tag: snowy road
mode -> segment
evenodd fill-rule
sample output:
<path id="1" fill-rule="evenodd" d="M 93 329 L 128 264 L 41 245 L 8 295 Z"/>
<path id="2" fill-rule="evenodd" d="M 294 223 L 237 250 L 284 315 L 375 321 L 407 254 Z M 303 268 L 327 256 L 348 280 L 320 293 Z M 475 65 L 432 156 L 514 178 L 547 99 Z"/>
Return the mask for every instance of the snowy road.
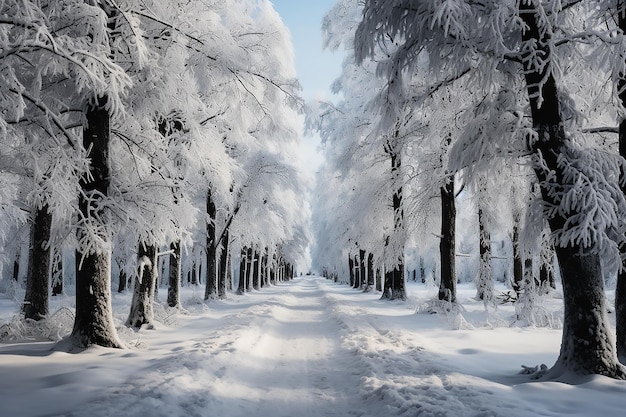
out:
<path id="1" fill-rule="evenodd" d="M 355 357 L 341 348 L 339 323 L 330 316 L 327 297 L 320 287 L 325 280 L 309 277 L 267 289 L 260 293 L 244 296 L 234 304 L 217 305 L 214 309 L 224 315 L 215 323 L 204 323 L 210 330 L 202 330 L 200 319 L 194 319 L 187 323 L 186 333 L 196 334 L 194 342 L 174 348 L 162 358 L 154 357 L 148 367 L 127 380 L 123 386 L 115 388 L 70 412 L 67 416 L 105 416 L 109 415 L 142 416 L 149 410 L 151 416 L 235 417 L 239 416 L 296 417 L 313 417 L 363 415 L 359 398 L 360 375 L 349 368 Z"/>
<path id="2" fill-rule="evenodd" d="M 131 348 L 125 350 L 94 348 L 76 355 L 54 350 L 53 342 L 19 342 L 0 345 L 0 417 L 144 417 L 419 417 L 556 417 L 623 416 L 626 394 L 626 384 L 601 377 L 582 379 L 578 385 L 530 381 L 528 376 L 516 375 L 522 364 L 552 363 L 558 351 L 561 330 L 512 327 L 507 320 L 514 308 L 502 305 L 496 314 L 484 310 L 483 303 L 472 298 L 476 291 L 470 286 L 460 288 L 465 317 L 414 313 L 437 289 L 411 283 L 412 294 L 407 303 L 380 301 L 378 292 L 366 293 L 316 277 L 300 277 L 292 281 L 241 296 L 232 295 L 226 300 L 203 303 L 199 287 L 186 287 L 183 303 L 189 314 L 158 309 L 156 329 L 133 332 L 123 326 L 131 294 L 114 294 L 114 314 L 121 336 Z M 11 300 L 0 300 L 0 312 Z M 552 300 L 556 311 L 561 300 Z"/>

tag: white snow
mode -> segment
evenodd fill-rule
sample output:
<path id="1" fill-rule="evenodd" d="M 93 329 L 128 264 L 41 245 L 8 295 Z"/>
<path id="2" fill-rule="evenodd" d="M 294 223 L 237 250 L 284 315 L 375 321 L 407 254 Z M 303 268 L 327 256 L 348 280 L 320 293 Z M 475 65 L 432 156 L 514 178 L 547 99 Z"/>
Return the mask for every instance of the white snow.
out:
<path id="1" fill-rule="evenodd" d="M 623 416 L 626 405 L 626 383 L 602 377 L 581 378 L 576 384 L 535 381 L 528 375 L 518 375 L 523 366 L 552 365 L 558 356 L 561 329 L 521 327 L 511 323 L 515 308 L 508 303 L 486 313 L 482 301 L 473 300 L 475 289 L 462 283 L 458 296 L 464 307 L 462 315 L 428 314 L 423 305 L 436 294 L 436 288 L 410 282 L 408 303 L 381 301 L 377 292 L 365 293 L 310 275 L 241 296 L 231 295 L 225 301 L 198 302 L 202 287 L 184 287 L 182 297 L 185 313 L 172 312 L 157 305 L 157 329 L 134 332 L 121 327 L 129 311 L 130 293 L 113 295 L 114 316 L 122 339 L 131 347 L 124 350 L 93 348 L 76 355 L 54 350 L 54 342 L 23 341 L 0 344 L 0 417 L 71 416 L 205 416 L 209 417 L 382 416 L 604 416 Z M 0 325 L 10 321 L 18 308 L 15 301 L 0 295 Z M 557 296 L 544 300 L 544 306 L 559 317 L 562 302 Z M 52 311 L 62 306 L 71 306 L 72 297 L 53 298 Z"/>

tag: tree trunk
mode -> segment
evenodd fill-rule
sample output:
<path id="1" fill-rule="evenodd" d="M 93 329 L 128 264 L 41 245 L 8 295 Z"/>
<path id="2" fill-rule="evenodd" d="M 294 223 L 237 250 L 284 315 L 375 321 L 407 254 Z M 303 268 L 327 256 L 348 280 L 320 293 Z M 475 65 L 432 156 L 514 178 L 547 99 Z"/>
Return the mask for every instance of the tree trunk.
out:
<path id="1" fill-rule="evenodd" d="M 375 280 L 373 264 L 373 254 L 369 252 L 367 259 L 367 284 L 365 289 L 364 292 L 371 292 L 375 285 Z"/>
<path id="2" fill-rule="evenodd" d="M 153 300 L 154 288 L 158 271 L 156 252 L 156 245 L 147 245 L 141 242 L 138 247 L 138 269 L 129 316 L 126 322 L 127 326 L 136 328 L 140 328 L 144 325 L 152 326 L 154 320 L 153 307 Z"/>
<path id="3" fill-rule="evenodd" d="M 355 287 L 355 281 L 354 260 L 351 254 L 348 254 L 349 275 L 349 283 L 351 287 Z"/>
<path id="4" fill-rule="evenodd" d="M 239 272 L 239 278 L 237 294 L 242 296 L 246 290 L 246 266 L 247 268 L 246 255 L 247 251 L 245 247 L 241 251 L 240 265 Z"/>
<path id="5" fill-rule="evenodd" d="M 367 269 L 366 260 L 366 254 L 365 250 L 359 250 L 359 263 L 360 283 L 360 287 L 358 288 L 363 288 L 367 283 L 367 277 L 366 273 Z"/>
<path id="6" fill-rule="evenodd" d="M 217 298 L 217 247 L 215 222 L 217 213 L 215 203 L 212 197 L 212 192 L 210 187 L 207 194 L 207 230 L 206 253 L 206 282 L 204 299 L 207 300 Z"/>
<path id="7" fill-rule="evenodd" d="M 479 234 L 479 247 L 480 261 L 479 274 L 476 284 L 477 294 L 477 298 L 484 301 L 485 304 L 493 302 L 493 285 L 492 265 L 491 242 L 490 234 L 483 210 L 479 208 L 478 212 Z"/>
<path id="8" fill-rule="evenodd" d="M 52 255 L 53 253 L 52 260 L 51 283 L 52 296 L 55 296 L 63 294 L 64 285 L 63 278 L 63 252 L 61 247 L 58 246 L 52 249 Z"/>
<path id="9" fill-rule="evenodd" d="M 218 297 L 221 299 L 227 298 L 226 297 L 227 280 L 229 276 L 229 234 L 227 230 L 221 243 L 220 257 L 219 262 L 218 287 Z"/>
<path id="10" fill-rule="evenodd" d="M 457 285 L 456 270 L 455 227 L 456 217 L 456 211 L 454 189 L 454 177 L 450 176 L 448 180 L 440 190 L 441 196 L 442 221 L 441 228 L 440 252 L 441 272 L 441 276 L 438 295 L 439 300 L 452 303 L 456 303 L 456 283 Z"/>
<path id="11" fill-rule="evenodd" d="M 118 292 L 120 293 L 126 290 L 127 286 L 128 278 L 126 272 L 122 269 L 120 267 L 118 278 Z"/>
<path id="12" fill-rule="evenodd" d="M 97 241 L 91 242 L 93 246 L 91 252 L 83 253 L 79 250 L 76 254 L 76 311 L 74 325 L 70 339 L 77 347 L 86 347 L 93 345 L 119 348 L 123 346 L 119 340 L 112 319 L 110 278 L 111 262 L 108 236 L 102 234 Z M 91 163 L 89 173 L 80 180 L 81 191 L 78 197 L 79 209 L 83 220 L 97 223 L 102 227 L 101 219 L 105 218 L 98 210 L 98 203 L 108 195 L 109 174 L 110 117 L 106 107 L 107 97 L 100 97 L 95 105 L 89 105 L 86 112 L 86 125 L 83 130 L 83 147 L 90 150 Z M 85 240 L 84 231 L 78 229 L 78 241 Z"/>
<path id="13" fill-rule="evenodd" d="M 353 288 L 357 288 L 359 287 L 360 275 L 359 277 L 360 271 L 358 261 L 358 256 L 356 253 L 353 257 L 354 280 L 353 284 Z"/>
<path id="14" fill-rule="evenodd" d="M 262 263 L 263 279 L 265 282 L 265 286 L 269 286 L 270 285 L 269 268 L 269 250 L 266 246 L 265 250 Z"/>
<path id="15" fill-rule="evenodd" d="M 12 276 L 14 281 L 17 282 L 19 281 L 19 276 L 20 266 L 19 268 L 20 262 L 21 252 L 19 246 L 16 250 L 16 252 L 13 264 L 13 269 Z"/>
<path id="16" fill-rule="evenodd" d="M 248 247 L 246 251 L 246 291 L 249 292 L 252 290 L 252 281 L 254 268 L 253 259 L 253 251 L 252 247 Z"/>
<path id="17" fill-rule="evenodd" d="M 626 262 L 625 260 L 622 270 L 618 272 L 617 282 L 615 292 L 615 309 L 616 315 L 615 320 L 616 324 L 617 346 L 617 353 L 622 363 L 626 364 Z M 619 152 L 622 157 L 626 159 L 626 117 L 620 121 L 619 128 Z M 622 32 L 626 34 L 626 1 L 620 0 L 618 3 L 618 12 L 617 10 L 618 25 Z M 626 107 L 626 74 L 621 74 L 617 84 L 618 86 L 619 97 L 622 105 Z M 622 245 L 619 249 L 623 259 L 626 259 L 626 245 Z M 622 185 L 622 191 L 626 196 L 626 185 Z"/>
<path id="18" fill-rule="evenodd" d="M 50 238 L 52 219 L 52 213 L 48 213 L 48 205 L 44 205 L 40 208 L 36 208 L 33 221 L 31 225 L 31 235 L 25 294 L 23 309 L 26 319 L 40 320 L 44 318 L 48 315 L 48 308 L 50 264 L 51 253 Z"/>
<path id="19" fill-rule="evenodd" d="M 168 277 L 168 287 L 167 302 L 169 307 L 180 307 L 180 295 L 181 273 L 181 244 L 180 239 L 170 244 L 169 266 Z"/>
<path id="20" fill-rule="evenodd" d="M 520 229 L 520 214 L 515 213 L 513 217 L 513 231 L 512 238 L 513 260 L 513 272 L 512 289 L 516 292 L 518 299 L 522 290 L 523 274 L 523 264 L 521 252 L 521 244 L 519 236 L 520 234 L 519 227 Z"/>
<path id="21" fill-rule="evenodd" d="M 255 290 L 259 290 L 261 286 L 260 279 L 260 265 L 259 252 L 255 250 L 253 253 L 252 257 L 251 262 L 253 266 L 253 277 L 252 281 L 253 281 L 252 285 Z"/>
<path id="22" fill-rule="evenodd" d="M 568 246 L 555 248 L 561 270 L 564 299 L 564 314 L 563 333 L 559 358 L 546 377 L 557 378 L 566 373 L 581 374 L 597 374 L 620 379 L 626 378 L 626 371 L 619 363 L 609 323 L 606 316 L 604 286 L 599 255 L 592 253 L 581 244 L 573 243 Z M 558 195 L 551 187 L 568 187 L 562 167 L 559 163 L 560 157 L 567 156 L 573 147 L 566 137 L 560 112 L 556 83 L 552 74 L 545 72 L 551 67 L 547 66 L 537 69 L 529 63 L 533 61 L 526 55 L 524 71 L 533 124 L 538 139 L 531 149 L 543 160 L 535 165 L 535 172 L 539 180 L 543 200 L 548 207 L 559 206 Z M 519 5 L 520 17 L 527 27 L 522 33 L 522 39 L 526 44 L 535 43 L 546 63 L 550 60 L 550 30 L 540 31 L 535 10 L 530 2 L 522 1 Z M 557 212 L 548 221 L 552 231 L 562 230 L 566 224 L 566 218 Z"/>

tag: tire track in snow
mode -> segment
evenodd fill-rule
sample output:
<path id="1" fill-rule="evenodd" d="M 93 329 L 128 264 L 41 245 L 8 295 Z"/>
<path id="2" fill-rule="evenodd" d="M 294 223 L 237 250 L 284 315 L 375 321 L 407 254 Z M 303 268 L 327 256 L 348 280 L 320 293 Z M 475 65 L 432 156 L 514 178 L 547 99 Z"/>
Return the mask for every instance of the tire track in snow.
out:
<path id="1" fill-rule="evenodd" d="M 351 352 L 358 360 L 354 367 L 361 370 L 361 394 L 367 407 L 367 416 L 438 417 L 524 417 L 537 414 L 532 405 L 519 400 L 512 388 L 476 377 L 459 373 L 433 352 L 425 351 L 419 347 L 419 339 L 413 334 L 383 328 L 376 315 L 360 306 L 362 295 L 355 293 L 354 301 L 342 290 L 326 284 L 326 297 L 334 319 L 343 331 L 343 347 Z"/>

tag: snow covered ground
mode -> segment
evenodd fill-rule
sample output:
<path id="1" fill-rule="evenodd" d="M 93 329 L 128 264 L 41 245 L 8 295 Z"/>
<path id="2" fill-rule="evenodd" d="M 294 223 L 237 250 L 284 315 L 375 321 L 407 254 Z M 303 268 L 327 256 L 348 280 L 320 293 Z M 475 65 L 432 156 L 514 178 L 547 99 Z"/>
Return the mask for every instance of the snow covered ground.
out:
<path id="1" fill-rule="evenodd" d="M 623 416 L 626 405 L 626 383 L 599 377 L 586 378 L 575 385 L 534 381 L 527 375 L 518 375 L 522 365 L 553 364 L 558 354 L 561 331 L 557 328 L 535 328 L 512 325 L 513 307 L 509 304 L 486 312 L 482 302 L 475 301 L 473 288 L 462 285 L 458 293 L 465 310 L 462 314 L 429 314 L 424 304 L 436 293 L 434 288 L 410 282 L 408 303 L 379 301 L 377 293 L 364 293 L 320 278 L 309 276 L 256 292 L 206 304 L 201 302 L 202 288 L 184 287 L 184 314 L 157 308 L 157 329 L 134 332 L 119 326 L 121 338 L 130 346 L 126 350 L 95 348 L 75 355 L 54 350 L 54 342 L 21 341 L 0 344 L 0 417 L 71 416 L 204 416 L 208 417 L 393 416 L 605 416 Z M 127 316 L 130 294 L 114 294 L 115 319 L 121 324 Z M 9 322 L 17 309 L 16 301 L 0 295 L 0 325 Z M 558 324 L 561 300 L 554 297 L 544 301 L 544 307 L 554 314 L 553 322 Z M 68 332 L 68 310 L 62 308 L 57 315 L 56 333 Z M 71 296 L 53 300 L 52 312 L 64 305 L 71 307 Z"/>

